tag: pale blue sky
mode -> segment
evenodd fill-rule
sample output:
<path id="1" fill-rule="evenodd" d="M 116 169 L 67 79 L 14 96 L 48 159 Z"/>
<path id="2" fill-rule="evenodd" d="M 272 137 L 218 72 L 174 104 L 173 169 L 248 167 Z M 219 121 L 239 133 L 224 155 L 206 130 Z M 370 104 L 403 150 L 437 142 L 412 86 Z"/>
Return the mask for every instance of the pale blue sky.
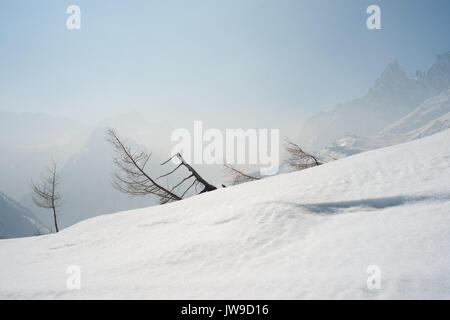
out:
<path id="1" fill-rule="evenodd" d="M 0 110 L 42 112 L 67 116 L 79 119 L 100 119 L 131 110 L 137 110 L 156 118 L 193 112 L 196 119 L 224 112 L 235 113 L 244 110 L 250 114 L 256 110 L 272 114 L 276 113 L 290 117 L 310 114 L 362 95 L 390 61 L 397 60 L 410 75 L 417 69 L 426 70 L 433 62 L 436 54 L 450 50 L 449 36 L 450 26 L 450 1 L 446 0 L 302 0 L 201 0 L 179 1 L 170 0 L 142 1 L 85 0 L 81 1 L 35 0 L 1 0 L 0 5 Z M 382 12 L 382 30 L 369 31 L 366 27 L 366 8 L 372 4 L 380 5 Z M 66 9 L 71 3 L 81 7 L 81 31 L 66 30 Z"/>

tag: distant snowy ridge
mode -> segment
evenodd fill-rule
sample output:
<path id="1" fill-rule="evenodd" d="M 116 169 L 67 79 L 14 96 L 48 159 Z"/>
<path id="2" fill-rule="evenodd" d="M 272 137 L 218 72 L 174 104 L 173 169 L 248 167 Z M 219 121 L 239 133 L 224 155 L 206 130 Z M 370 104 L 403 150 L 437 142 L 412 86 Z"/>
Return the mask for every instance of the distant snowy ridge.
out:
<path id="1" fill-rule="evenodd" d="M 349 136 L 345 136 L 336 140 L 329 146 L 325 148 L 319 153 L 324 157 L 330 156 L 335 158 L 339 158 L 365 151 L 390 146 L 396 144 L 405 142 L 420 138 L 442 131 L 450 127 L 450 87 L 441 93 L 427 100 L 413 111 L 404 117 L 390 125 L 378 134 L 373 136 L 365 137 L 359 137 L 355 135 Z"/>
<path id="2" fill-rule="evenodd" d="M 405 138 L 401 138 L 401 142 L 407 141 L 429 135 L 446 129 L 450 127 L 450 87 L 441 93 L 427 100 L 411 113 L 391 125 L 381 132 L 379 136 L 394 136 L 396 135 L 405 136 Z"/>
<path id="3" fill-rule="evenodd" d="M 434 64 L 426 73 L 417 72 L 415 78 L 410 78 L 402 71 L 398 62 L 391 63 L 380 76 L 364 96 L 347 103 L 337 105 L 332 111 L 322 112 L 312 117 L 302 124 L 296 139 L 305 150 L 318 151 L 328 146 L 338 139 L 348 135 L 353 136 L 368 137 L 379 134 L 382 130 L 411 112 L 426 100 L 442 92 L 450 87 L 450 52 L 438 56 Z"/>
<path id="4" fill-rule="evenodd" d="M 15 299 L 19 298 L 72 299 L 88 298 L 219 299 L 308 299 L 312 298 L 349 299 L 450 299 L 450 233 L 450 129 L 439 133 L 406 143 L 362 153 L 302 171 L 280 175 L 219 190 L 165 205 L 101 216 L 83 221 L 56 234 L 22 239 L 0 240 L 0 298 Z M 67 266 L 77 265 L 81 272 L 81 290 L 67 290 Z M 380 291 L 367 288 L 369 266 L 376 266 L 381 270 Z"/>

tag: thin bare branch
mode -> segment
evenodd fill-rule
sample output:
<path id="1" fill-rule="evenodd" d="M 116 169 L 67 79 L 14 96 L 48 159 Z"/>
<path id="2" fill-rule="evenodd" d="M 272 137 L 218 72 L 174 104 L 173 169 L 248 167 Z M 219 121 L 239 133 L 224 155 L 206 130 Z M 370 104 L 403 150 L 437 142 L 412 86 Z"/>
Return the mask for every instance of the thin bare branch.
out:
<path id="1" fill-rule="evenodd" d="M 180 200 L 187 195 L 192 186 L 196 186 L 201 183 L 204 187 L 200 193 L 214 190 L 217 188 L 210 184 L 202 177 L 187 163 L 184 160 L 180 154 L 176 154 L 161 164 L 164 165 L 176 157 L 180 162 L 176 167 L 172 169 L 167 173 L 162 175 L 154 180 L 146 170 L 146 165 L 151 157 L 151 153 L 133 150 L 122 142 L 114 129 L 107 129 L 107 139 L 111 144 L 115 152 L 114 163 L 117 169 L 113 176 L 113 186 L 119 191 L 134 196 L 138 196 L 153 195 L 159 198 L 159 202 L 162 204 L 174 201 Z M 164 177 L 168 177 L 173 174 L 181 167 L 185 167 L 191 174 L 181 180 L 171 188 L 162 186 L 157 180 Z M 174 191 L 190 178 L 194 178 L 193 182 L 183 192 L 182 190 Z"/>
<path id="2" fill-rule="evenodd" d="M 290 167 L 296 170 L 301 170 L 316 166 L 318 166 L 322 164 L 316 157 L 302 150 L 299 145 L 292 142 L 286 137 L 284 139 L 285 145 L 285 149 L 290 157 L 285 161 Z"/>
<path id="3" fill-rule="evenodd" d="M 108 140 L 113 146 L 115 153 L 114 163 L 118 169 L 114 174 L 113 186 L 119 191 L 135 196 L 144 196 L 150 194 L 152 194 L 167 202 L 172 201 L 181 200 L 181 197 L 170 191 L 155 181 L 150 175 L 146 173 L 145 168 L 152 154 L 141 151 L 134 151 L 129 147 L 124 145 L 119 138 L 117 133 L 112 129 L 108 129 L 107 132 Z"/>
<path id="4" fill-rule="evenodd" d="M 40 185 L 34 184 L 31 180 L 32 193 L 33 191 L 32 199 L 35 204 L 40 207 L 53 210 L 53 215 L 56 233 L 59 231 L 57 220 L 57 214 L 56 209 L 62 205 L 62 196 L 58 193 L 57 188 L 59 183 L 59 179 L 57 173 L 57 165 L 54 161 L 51 166 L 47 169 L 47 174 L 43 179 L 43 183 Z"/>
<path id="5" fill-rule="evenodd" d="M 224 168 L 225 172 L 228 177 L 229 183 L 232 185 L 234 185 L 242 183 L 252 181 L 258 180 L 262 179 L 260 177 L 245 173 L 240 170 L 236 169 L 236 168 L 229 164 L 224 164 Z"/>

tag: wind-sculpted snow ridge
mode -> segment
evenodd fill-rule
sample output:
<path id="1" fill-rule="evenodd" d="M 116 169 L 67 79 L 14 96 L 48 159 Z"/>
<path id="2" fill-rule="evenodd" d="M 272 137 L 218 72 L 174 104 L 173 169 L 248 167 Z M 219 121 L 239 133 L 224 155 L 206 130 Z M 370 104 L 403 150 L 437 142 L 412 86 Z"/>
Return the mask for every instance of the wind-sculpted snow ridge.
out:
<path id="1" fill-rule="evenodd" d="M 309 169 L 230 187 L 165 205 L 97 217 L 81 222 L 56 234 L 31 238 L 0 241 L 0 298 L 77 298 L 230 299 L 299 299 L 320 298 L 343 299 L 446 299 L 450 298 L 450 232 L 450 129 L 430 136 L 403 144 L 367 152 Z M 81 272 L 81 290 L 67 290 L 66 283 L 68 278 L 67 267 L 77 265 Z M 378 267 L 380 290 L 367 285 L 369 266 Z"/>

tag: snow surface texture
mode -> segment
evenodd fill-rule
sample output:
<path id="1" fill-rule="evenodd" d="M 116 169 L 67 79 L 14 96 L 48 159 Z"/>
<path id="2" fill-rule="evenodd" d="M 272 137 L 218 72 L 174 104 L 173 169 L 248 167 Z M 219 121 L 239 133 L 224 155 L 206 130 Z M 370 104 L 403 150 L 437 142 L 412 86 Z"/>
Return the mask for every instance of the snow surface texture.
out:
<path id="1" fill-rule="evenodd" d="M 79 223 L 56 234 L 30 238 L 0 240 L 0 298 L 106 298 L 267 299 L 312 298 L 351 299 L 450 298 L 450 129 L 436 134 L 403 144 L 367 152 L 302 171 L 281 175 L 204 194 L 171 204 L 96 217 Z M 81 290 L 67 290 L 66 267 L 77 264 L 81 271 Z M 377 265 L 381 271 L 381 290 L 368 290 L 366 282 L 369 276 L 367 267 Z"/>

